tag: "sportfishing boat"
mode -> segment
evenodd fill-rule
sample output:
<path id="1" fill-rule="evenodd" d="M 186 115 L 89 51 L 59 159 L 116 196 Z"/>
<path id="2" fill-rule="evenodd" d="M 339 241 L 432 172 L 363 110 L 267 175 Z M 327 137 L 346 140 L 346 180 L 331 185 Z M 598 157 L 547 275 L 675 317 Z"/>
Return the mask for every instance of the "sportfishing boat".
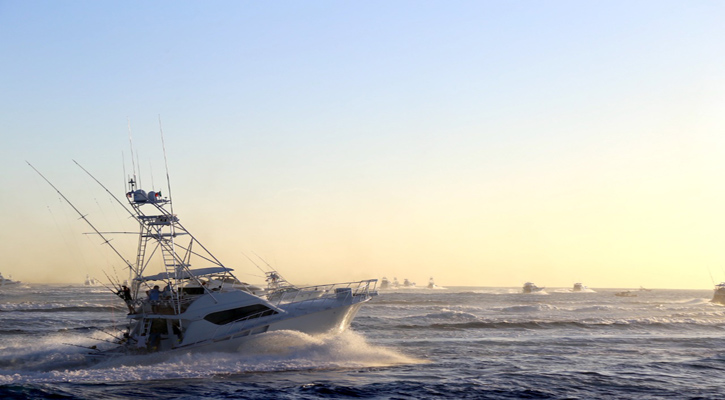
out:
<path id="1" fill-rule="evenodd" d="M 403 287 L 406 288 L 412 288 L 416 286 L 416 283 L 414 282 L 409 281 L 408 279 L 404 279 Z"/>
<path id="2" fill-rule="evenodd" d="M 110 242 L 65 196 L 61 195 L 125 263 L 129 271 L 129 284 L 121 284 L 120 279 L 111 283 L 119 290 L 115 293 L 124 300 L 128 309 L 127 325 L 120 338 L 112 347 L 104 348 L 93 346 L 88 356 L 102 358 L 116 355 L 143 354 L 162 351 L 194 349 L 215 350 L 236 349 L 251 337 L 272 331 L 291 330 L 312 334 L 340 332 L 348 327 L 362 305 L 376 295 L 376 279 L 319 285 L 307 288 L 279 287 L 268 294 L 259 288 L 242 282 L 234 276 L 233 269 L 224 265 L 182 225 L 178 216 L 174 213 L 171 199 L 165 197 L 158 191 L 147 192 L 137 188 L 135 179 L 130 178 L 126 194 L 128 205 L 114 197 L 138 223 L 139 240 L 135 262 L 127 261 Z M 318 293 L 315 297 L 307 296 L 308 292 Z M 55 189 L 60 193 L 40 172 L 36 170 Z M 191 268 L 198 263 L 201 268 Z"/>
<path id="3" fill-rule="evenodd" d="M 390 283 L 386 277 L 383 277 L 380 284 L 380 288 L 381 290 L 388 289 L 390 285 Z"/>
<path id="4" fill-rule="evenodd" d="M 433 277 L 430 277 L 429 282 L 427 286 L 427 289 L 433 289 L 437 288 L 437 286 L 434 282 L 434 281 Z"/>
<path id="5" fill-rule="evenodd" d="M 18 281 L 15 281 L 9 278 L 4 278 L 1 272 L 0 275 L 0 287 L 6 287 L 19 285 L 22 282 Z"/>
<path id="6" fill-rule="evenodd" d="M 711 302 L 725 305 L 725 282 L 721 282 L 723 283 L 718 284 L 715 286 L 713 298 L 712 297 Z"/>
<path id="7" fill-rule="evenodd" d="M 544 287 L 540 288 L 538 287 L 534 284 L 530 282 L 526 282 L 523 287 L 523 292 L 524 294 L 528 294 L 540 292 L 544 290 Z"/>
<path id="8" fill-rule="evenodd" d="M 312 288 L 300 288 L 290 283 L 279 274 L 279 272 L 272 270 L 274 271 L 266 272 L 268 285 L 266 293 L 266 298 L 271 301 L 295 299 L 297 301 L 321 298 L 328 290 L 323 284 L 323 287 L 316 286 Z"/>
<path id="9" fill-rule="evenodd" d="M 574 284 L 572 291 L 575 292 L 580 292 L 586 289 L 586 288 L 582 283 L 578 283 L 578 282 Z"/>
<path id="10" fill-rule="evenodd" d="M 87 273 L 84 284 L 86 286 L 99 286 L 100 282 L 95 278 L 90 277 Z"/>

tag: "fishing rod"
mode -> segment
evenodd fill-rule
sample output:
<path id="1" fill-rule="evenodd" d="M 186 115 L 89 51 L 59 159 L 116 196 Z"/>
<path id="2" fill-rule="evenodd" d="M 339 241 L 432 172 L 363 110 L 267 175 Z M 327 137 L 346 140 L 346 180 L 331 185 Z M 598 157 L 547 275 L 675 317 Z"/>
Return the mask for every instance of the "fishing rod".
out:
<path id="1" fill-rule="evenodd" d="M 82 219 L 104 240 L 103 244 L 107 244 L 126 264 L 131 270 L 135 270 L 132 264 L 124 258 L 122 254 L 111 244 L 109 239 L 108 239 L 87 219 L 85 215 L 78 210 L 51 182 L 38 170 L 30 163 L 27 160 L 26 163 L 52 187 L 61 197 L 64 201 L 70 205 L 73 209 L 80 217 Z"/>
<path id="2" fill-rule="evenodd" d="M 87 174 L 97 183 L 120 205 L 133 217 L 135 218 L 137 216 L 130 210 L 106 187 L 88 171 L 75 160 L 72 161 Z"/>
<path id="3" fill-rule="evenodd" d="M 275 270 L 275 268 L 270 265 L 267 261 L 256 253 L 257 252 L 252 251 L 252 253 L 256 256 L 270 268 L 270 269 Z"/>
<path id="4" fill-rule="evenodd" d="M 93 346 L 85 346 L 73 344 L 67 343 L 61 343 L 64 345 L 78 347 L 83 348 L 88 350 L 101 351 L 95 345 Z"/>
<path id="5" fill-rule="evenodd" d="M 247 255 L 243 252 L 240 252 L 261 271 L 265 274 L 266 277 L 267 272 L 255 262 Z"/>
<path id="6" fill-rule="evenodd" d="M 122 338 L 118 337 L 115 335 L 109 332 L 108 332 L 101 328 L 96 327 L 95 329 L 112 337 L 118 340 L 122 340 Z M 98 340 L 100 340 L 99 338 Z"/>
<path id="7" fill-rule="evenodd" d="M 102 283 L 100 284 L 102 285 L 107 289 L 111 291 L 115 294 L 117 294 L 120 289 L 122 288 L 120 282 L 114 282 L 114 280 L 107 274 L 105 270 L 102 270 L 102 271 L 109 281 L 113 286 L 113 289 Z M 116 289 L 116 286 L 118 286 L 118 289 Z"/>

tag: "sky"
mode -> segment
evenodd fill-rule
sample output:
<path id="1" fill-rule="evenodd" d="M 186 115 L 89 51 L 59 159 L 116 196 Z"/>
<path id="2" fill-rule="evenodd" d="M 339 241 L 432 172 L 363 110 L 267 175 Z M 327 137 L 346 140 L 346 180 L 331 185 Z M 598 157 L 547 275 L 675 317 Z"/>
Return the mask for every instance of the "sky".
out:
<path id="1" fill-rule="evenodd" d="M 519 286 L 528 281 L 547 287 L 569 287 L 576 281 L 595 288 L 638 288 L 709 289 L 725 278 L 725 56 L 725 3 L 718 1 L 278 1 L 124 1 L 0 1 L 0 236 L 0 274 L 29 283 L 81 283 L 87 276 L 123 275 L 123 263 L 25 162 L 31 162 L 102 231 L 133 230 L 134 224 L 103 190 L 72 162 L 77 161 L 122 200 L 131 165 L 131 141 L 146 190 L 165 190 L 167 186 L 160 130 L 162 126 L 175 210 L 186 227 L 243 281 L 264 282 L 258 269 L 244 255 L 257 254 L 294 283 L 321 283 L 386 277 L 426 284 L 430 276 L 441 286 Z M 113 242 L 132 258 L 135 251 L 133 238 L 119 237 Z"/>

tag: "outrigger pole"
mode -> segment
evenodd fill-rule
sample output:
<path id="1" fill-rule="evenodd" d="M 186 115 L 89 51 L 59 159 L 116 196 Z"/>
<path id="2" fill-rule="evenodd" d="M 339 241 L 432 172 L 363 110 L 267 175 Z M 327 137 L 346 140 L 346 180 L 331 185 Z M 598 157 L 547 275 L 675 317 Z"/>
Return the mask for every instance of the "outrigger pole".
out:
<path id="1" fill-rule="evenodd" d="M 130 216 L 135 218 L 135 214 L 130 210 L 108 189 L 99 181 L 88 171 L 76 161 L 74 159 L 73 162 L 87 174 L 106 191 L 109 195 L 125 209 L 129 214 Z"/>
<path id="2" fill-rule="evenodd" d="M 64 201 L 70 205 L 73 209 L 95 232 L 98 235 L 104 240 L 103 244 L 107 244 L 126 264 L 133 272 L 135 269 L 131 263 L 125 259 L 121 253 L 110 243 L 110 240 L 105 237 L 86 217 L 86 215 L 82 214 L 55 186 L 39 171 L 30 163 L 27 161 L 25 162 L 37 173 L 59 194 Z"/>

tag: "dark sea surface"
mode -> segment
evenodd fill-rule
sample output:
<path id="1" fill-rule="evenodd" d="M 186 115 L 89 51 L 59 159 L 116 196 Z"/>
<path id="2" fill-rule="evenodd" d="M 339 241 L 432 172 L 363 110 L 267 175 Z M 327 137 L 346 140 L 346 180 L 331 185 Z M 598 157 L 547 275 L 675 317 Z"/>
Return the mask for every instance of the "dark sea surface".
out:
<path id="1" fill-rule="evenodd" d="M 595 289 L 589 292 L 572 293 L 567 289 L 551 289 L 539 294 L 521 294 L 518 288 L 483 288 L 411 289 L 383 292 L 362 308 L 350 331 L 336 336 L 313 337 L 295 332 L 284 331 L 261 334 L 233 353 L 181 353 L 126 357 L 100 362 L 87 361 L 82 346 L 105 345 L 125 322 L 124 303 L 101 287 L 31 285 L 26 288 L 0 288 L 0 399 L 52 398 L 63 399 L 114 399 L 139 398 L 221 399 L 232 398 L 269 399 L 363 398 L 390 399 L 462 398 L 485 399 L 659 399 L 725 399 L 725 306 L 710 304 L 711 290 L 672 290 L 632 291 L 637 297 L 616 297 L 614 289 Z"/>

